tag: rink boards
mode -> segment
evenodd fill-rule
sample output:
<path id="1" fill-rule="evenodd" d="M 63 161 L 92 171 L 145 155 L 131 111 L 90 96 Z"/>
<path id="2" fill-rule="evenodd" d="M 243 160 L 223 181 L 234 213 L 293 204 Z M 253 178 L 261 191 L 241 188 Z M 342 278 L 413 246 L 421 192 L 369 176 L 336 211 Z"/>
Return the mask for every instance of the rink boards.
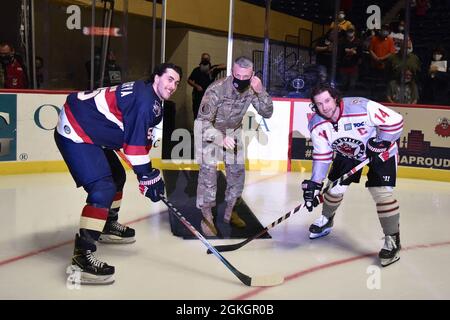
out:
<path id="1" fill-rule="evenodd" d="M 0 174 L 32 173 L 62 171 L 67 170 L 53 140 L 53 130 L 57 122 L 57 118 L 68 92 L 60 91 L 35 91 L 23 92 L 1 91 L 0 96 Z M 312 115 L 308 100 L 302 99 L 274 98 L 274 113 L 270 119 L 262 119 L 253 107 L 249 108 L 243 121 L 245 151 L 247 170 L 287 171 L 294 170 L 309 171 L 311 167 L 311 147 L 307 125 L 308 118 Z M 450 106 L 399 105 L 387 104 L 404 116 L 404 130 L 399 143 L 400 150 L 399 159 L 399 176 L 404 177 L 450 181 L 450 127 L 448 123 L 450 116 Z M 164 168 L 181 168 L 196 169 L 197 165 L 192 160 L 180 158 L 172 161 L 168 160 L 161 161 L 162 145 L 162 122 L 154 131 L 153 145 L 150 155 L 155 165 Z M 180 129 L 176 133 L 176 140 L 182 145 L 192 145 L 182 140 L 190 138 Z"/>

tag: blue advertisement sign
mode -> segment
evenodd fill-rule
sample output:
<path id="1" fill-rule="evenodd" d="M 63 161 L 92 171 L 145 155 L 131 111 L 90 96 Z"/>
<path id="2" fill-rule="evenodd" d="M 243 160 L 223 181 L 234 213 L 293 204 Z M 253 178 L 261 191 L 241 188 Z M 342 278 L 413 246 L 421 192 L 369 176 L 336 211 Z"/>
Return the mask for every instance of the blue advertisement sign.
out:
<path id="1" fill-rule="evenodd" d="M 0 161 L 16 161 L 17 154 L 16 149 L 17 151 L 17 96 L 14 94 L 0 94 Z"/>

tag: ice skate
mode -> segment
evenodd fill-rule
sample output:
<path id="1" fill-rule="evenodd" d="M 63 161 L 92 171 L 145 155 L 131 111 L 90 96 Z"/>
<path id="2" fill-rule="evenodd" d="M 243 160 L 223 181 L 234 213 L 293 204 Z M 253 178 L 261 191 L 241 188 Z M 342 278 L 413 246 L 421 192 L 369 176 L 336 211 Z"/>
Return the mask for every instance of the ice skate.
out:
<path id="1" fill-rule="evenodd" d="M 399 260 L 400 258 L 399 252 L 400 252 L 401 247 L 400 242 L 399 233 L 395 233 L 397 234 L 390 235 L 386 235 L 384 238 L 385 242 L 383 247 L 379 253 L 380 262 L 383 267 L 387 266 Z"/>
<path id="2" fill-rule="evenodd" d="M 328 235 L 331 231 L 333 224 L 334 215 L 330 218 L 328 218 L 323 215 L 322 215 L 309 227 L 310 234 L 309 239 L 314 239 L 322 237 Z"/>
<path id="3" fill-rule="evenodd" d="M 98 241 L 101 243 L 118 244 L 127 244 L 135 242 L 135 230 L 132 228 L 123 225 L 116 221 L 111 221 L 106 223 L 102 233 L 100 236 Z"/>
<path id="4" fill-rule="evenodd" d="M 92 251 L 90 250 L 83 249 L 78 246 L 81 241 L 78 234 L 76 237 L 74 253 L 72 259 L 72 264 L 67 268 L 66 272 L 74 279 L 82 284 L 110 284 L 114 282 L 114 276 L 115 270 L 114 266 L 111 266 L 106 263 L 99 260 L 94 256 Z"/>

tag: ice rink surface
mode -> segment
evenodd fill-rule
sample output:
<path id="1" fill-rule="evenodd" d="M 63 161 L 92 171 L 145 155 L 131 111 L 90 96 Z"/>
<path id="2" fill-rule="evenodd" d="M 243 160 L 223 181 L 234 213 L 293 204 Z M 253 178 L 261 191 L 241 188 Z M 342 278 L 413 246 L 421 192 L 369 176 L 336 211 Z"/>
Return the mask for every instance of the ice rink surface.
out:
<path id="1" fill-rule="evenodd" d="M 65 271 L 72 255 L 74 235 L 78 230 L 80 213 L 85 201 L 85 190 L 76 189 L 69 173 L 0 176 L 0 210 L 1 214 L 0 251 L 0 299 L 149 299 L 153 300 L 214 299 L 287 300 L 310 299 L 450 299 L 450 183 L 399 178 L 394 194 L 400 204 L 401 258 L 398 262 L 385 268 L 380 267 L 377 255 L 383 244 L 383 236 L 373 201 L 363 182 L 350 187 L 336 216 L 334 228 L 329 236 L 314 240 L 309 239 L 308 227 L 320 214 L 320 207 L 312 213 L 301 211 L 269 231 L 273 239 L 256 240 L 236 251 L 222 253 L 238 270 L 250 276 L 277 274 L 285 276 L 285 283 L 275 287 L 246 287 L 216 257 L 206 254 L 206 248 L 199 240 L 185 240 L 171 235 L 167 208 L 162 202 L 154 204 L 140 194 L 134 174 L 129 171 L 119 221 L 136 229 L 136 243 L 127 245 L 98 245 L 96 257 L 116 267 L 115 283 L 107 286 L 76 286 L 68 283 Z M 243 198 L 264 227 L 302 202 L 299 182 L 309 177 L 309 173 L 265 173 L 248 171 Z M 213 245 L 233 243 L 241 240 L 211 240 Z"/>

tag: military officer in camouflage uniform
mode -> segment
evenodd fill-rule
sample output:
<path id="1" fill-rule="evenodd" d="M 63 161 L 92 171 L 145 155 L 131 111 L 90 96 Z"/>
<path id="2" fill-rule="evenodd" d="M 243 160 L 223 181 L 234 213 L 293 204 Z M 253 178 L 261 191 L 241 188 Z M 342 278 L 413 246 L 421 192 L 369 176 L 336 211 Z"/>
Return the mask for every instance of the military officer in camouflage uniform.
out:
<path id="1" fill-rule="evenodd" d="M 227 185 L 225 196 L 227 204 L 224 216 L 224 221 L 238 227 L 245 228 L 245 222 L 232 210 L 242 193 L 245 179 L 245 163 L 242 139 L 242 124 L 243 118 L 250 104 L 254 107 L 263 118 L 270 118 L 273 112 L 273 104 L 270 96 L 264 88 L 260 79 L 254 75 L 252 61 L 246 57 L 239 57 L 234 62 L 231 76 L 218 80 L 209 86 L 202 100 L 197 118 L 194 124 L 196 159 L 200 166 L 197 193 L 197 207 L 201 209 L 203 217 L 201 227 L 204 234 L 210 236 L 218 235 L 214 224 L 211 210 L 216 204 L 217 178 L 217 161 L 223 160 L 225 162 Z"/>

